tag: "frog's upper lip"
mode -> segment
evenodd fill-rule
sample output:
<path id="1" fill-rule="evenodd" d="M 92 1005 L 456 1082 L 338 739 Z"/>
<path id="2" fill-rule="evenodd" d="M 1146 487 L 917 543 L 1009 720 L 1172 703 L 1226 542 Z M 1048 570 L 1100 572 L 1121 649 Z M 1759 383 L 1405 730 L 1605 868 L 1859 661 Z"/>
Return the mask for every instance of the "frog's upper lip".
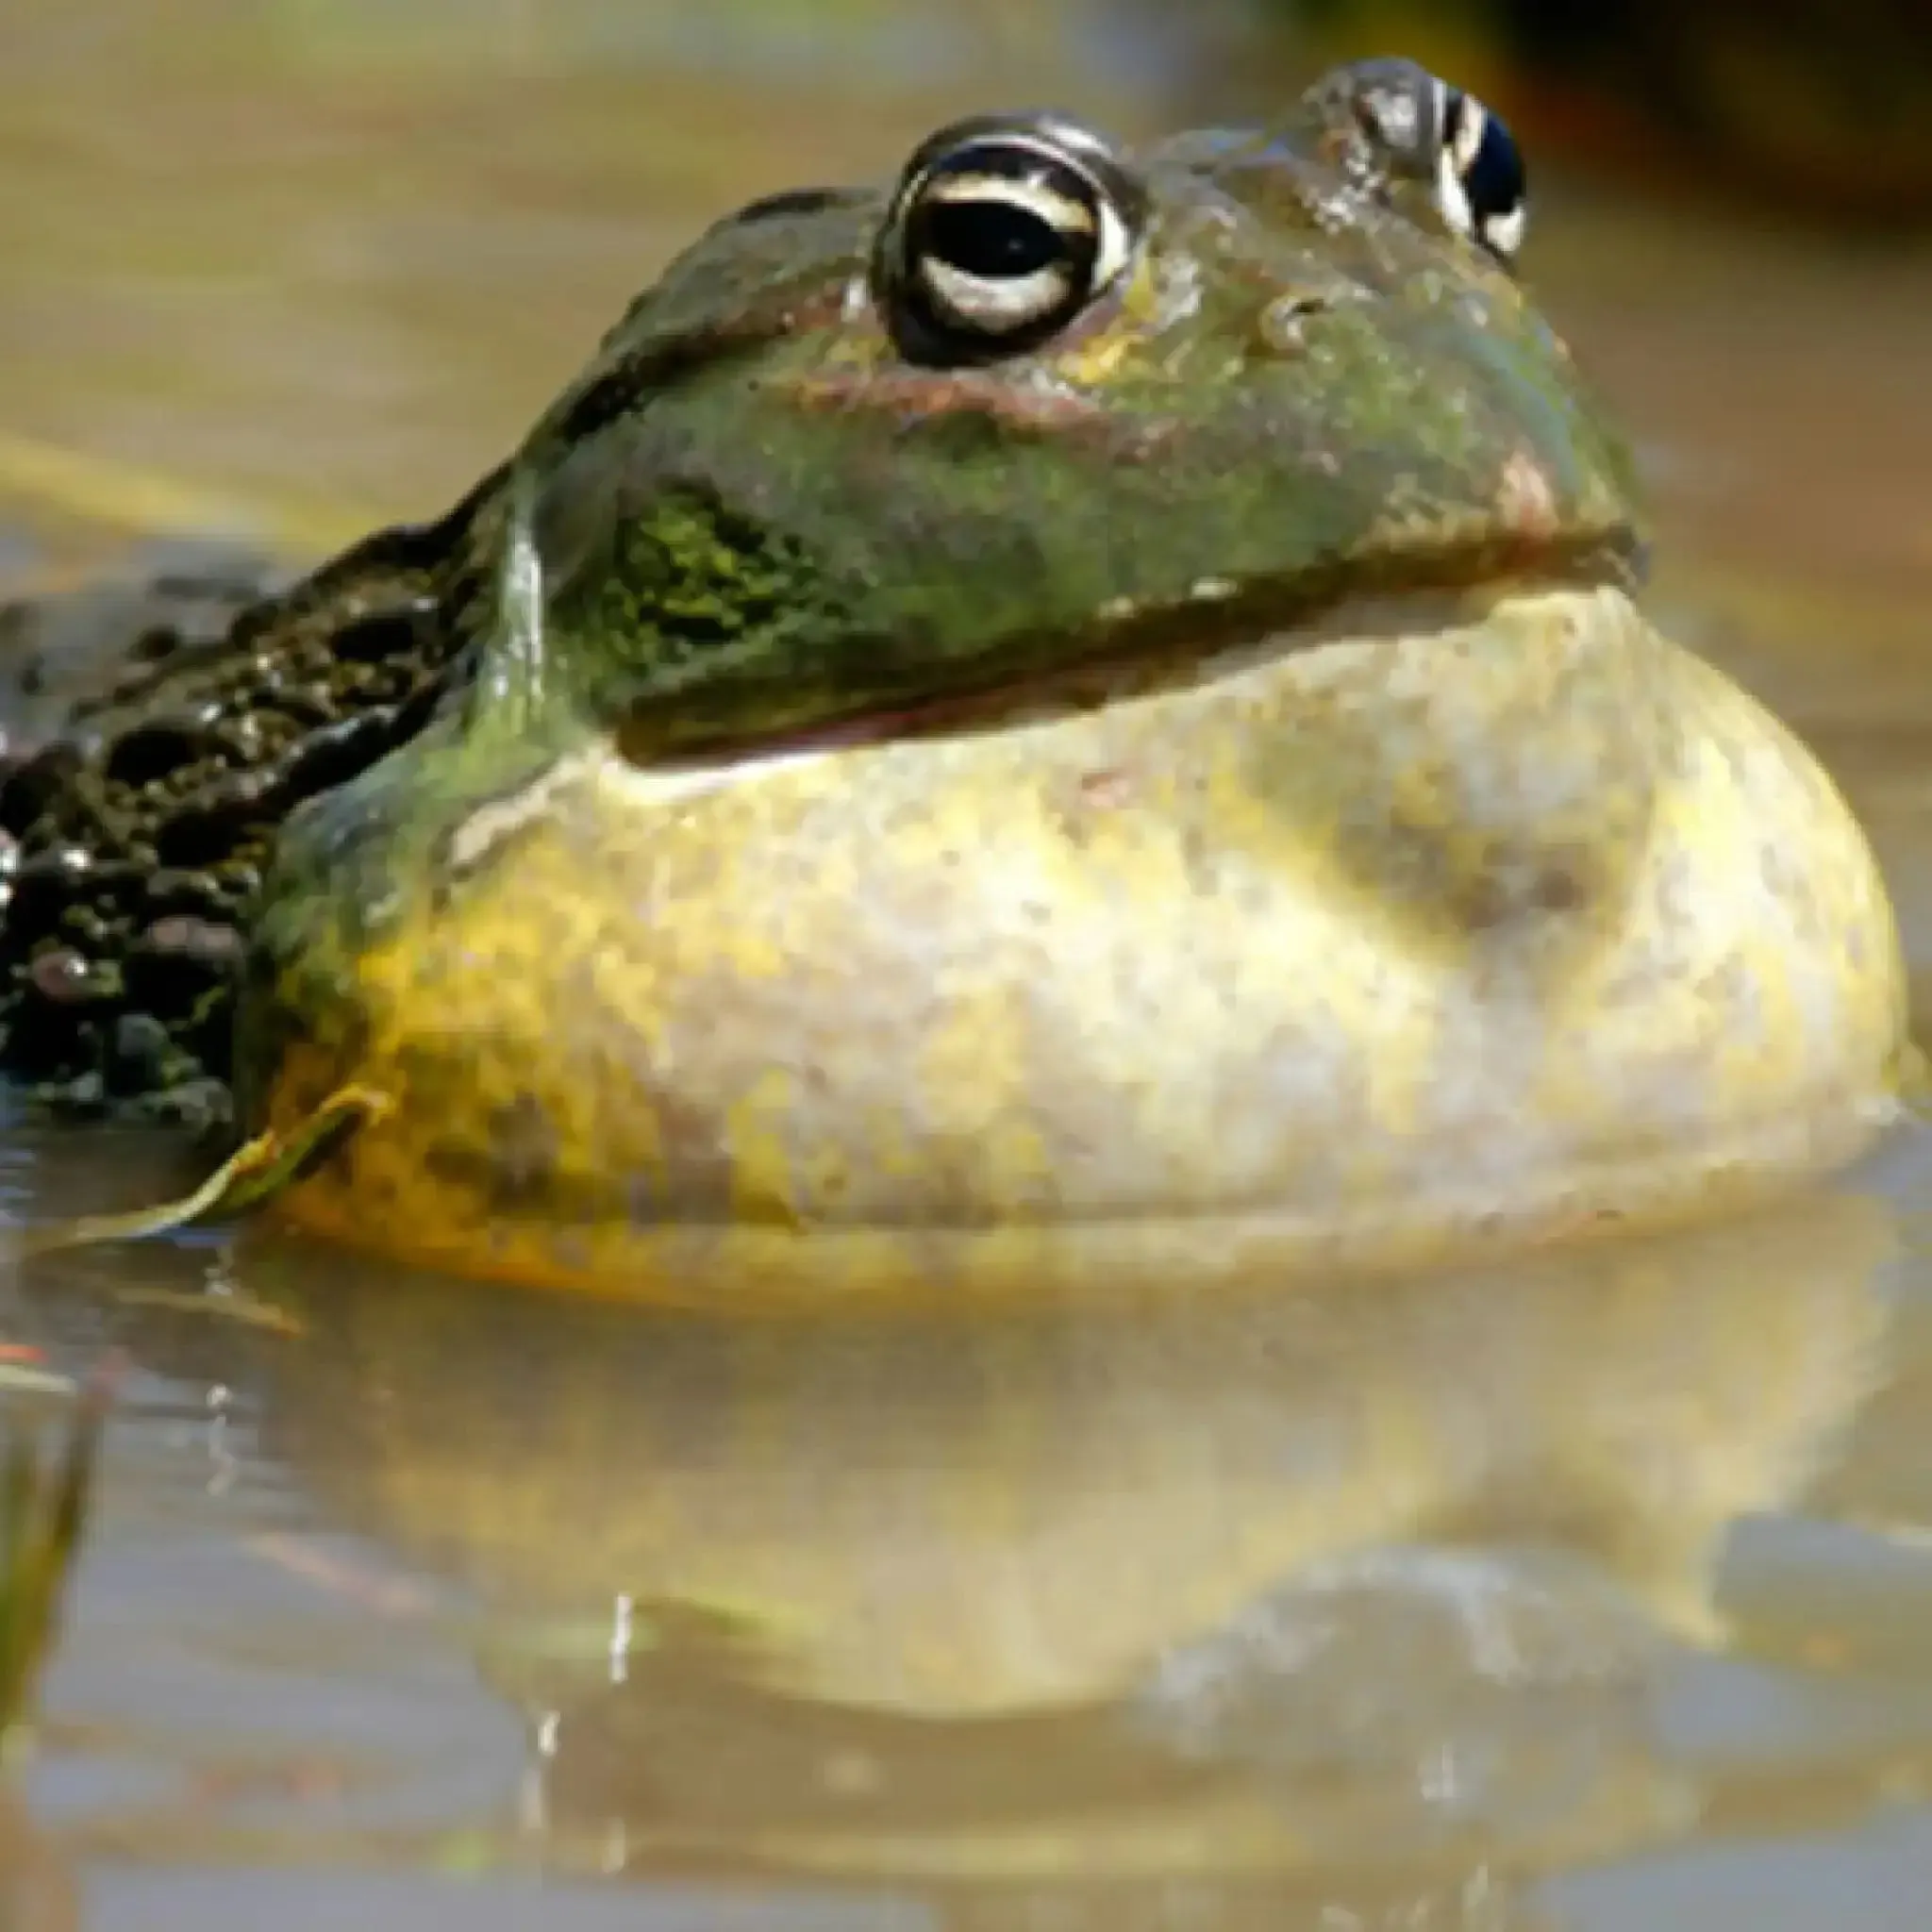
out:
<path id="1" fill-rule="evenodd" d="M 747 764 L 774 757 L 839 750 L 893 740 L 992 730 L 1223 679 L 1257 663 L 1347 639 L 1411 637 L 1469 623 L 1473 599 L 1491 602 L 1511 594 L 1607 585 L 1632 590 L 1641 576 L 1641 547 L 1628 533 L 1618 533 L 1544 557 L 1535 569 L 1474 569 L 1414 585 L 1366 586 L 1343 595 L 1286 605 L 1279 592 L 1204 579 L 1187 602 L 1151 610 L 1123 605 L 1102 611 L 1088 646 L 1057 658 L 1018 646 L 984 682 L 899 702 L 879 702 L 786 728 L 721 733 L 711 741 L 654 748 L 651 724 L 643 719 L 619 727 L 618 750 L 636 763 L 660 770 Z"/>

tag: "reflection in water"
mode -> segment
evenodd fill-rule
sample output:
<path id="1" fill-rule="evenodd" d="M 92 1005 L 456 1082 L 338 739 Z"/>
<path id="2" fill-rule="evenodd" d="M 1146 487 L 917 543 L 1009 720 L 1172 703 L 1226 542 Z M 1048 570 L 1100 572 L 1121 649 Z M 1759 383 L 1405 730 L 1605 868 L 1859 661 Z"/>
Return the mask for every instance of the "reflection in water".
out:
<path id="1" fill-rule="evenodd" d="M 489 1606 L 479 1664 L 531 1722 L 530 1828 L 555 1865 L 652 1872 L 687 1865 L 925 1878 L 967 1912 L 981 1887 L 1140 1885 L 1271 1877 L 1273 1907 L 1361 1882 L 1501 1910 L 1503 1874 L 1682 1832 L 1701 1794 L 1656 1733 L 1654 1689 L 1671 1657 L 1724 1641 L 1713 1575 L 1730 1525 L 1789 1501 L 1817 1471 L 1869 1385 L 1886 1315 L 1873 1278 L 1894 1243 L 1884 1208 L 1847 1196 L 1708 1230 L 1612 1243 L 1475 1275 L 1181 1307 L 735 1324 L 345 1274 L 339 1259 L 278 1243 L 243 1249 L 242 1278 L 304 1324 L 308 1340 L 274 1344 L 262 1402 L 268 1440 L 342 1523 L 476 1591 Z"/>

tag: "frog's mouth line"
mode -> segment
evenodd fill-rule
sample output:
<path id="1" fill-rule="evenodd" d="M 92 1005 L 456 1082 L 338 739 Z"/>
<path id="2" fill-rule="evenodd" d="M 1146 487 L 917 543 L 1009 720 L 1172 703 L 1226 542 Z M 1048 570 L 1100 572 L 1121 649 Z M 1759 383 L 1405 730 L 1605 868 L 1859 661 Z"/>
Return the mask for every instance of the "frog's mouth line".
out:
<path id="1" fill-rule="evenodd" d="M 1122 611 L 1080 655 L 1040 670 L 1041 657 L 1019 648 L 987 680 L 904 702 L 858 707 L 788 726 L 710 734 L 701 741 L 665 744 L 653 719 L 629 719 L 618 727 L 617 750 L 628 762 L 652 771 L 705 773 L 898 741 L 996 731 L 1208 685 L 1274 661 L 1337 644 L 1420 638 L 1466 628 L 1506 602 L 1559 591 L 1635 591 L 1641 561 L 1629 549 L 1595 544 L 1571 557 L 1516 572 L 1473 571 L 1417 588 L 1348 596 L 1284 616 L 1278 594 L 1244 596 L 1231 587 L 1204 587 L 1193 601 L 1154 611 Z"/>

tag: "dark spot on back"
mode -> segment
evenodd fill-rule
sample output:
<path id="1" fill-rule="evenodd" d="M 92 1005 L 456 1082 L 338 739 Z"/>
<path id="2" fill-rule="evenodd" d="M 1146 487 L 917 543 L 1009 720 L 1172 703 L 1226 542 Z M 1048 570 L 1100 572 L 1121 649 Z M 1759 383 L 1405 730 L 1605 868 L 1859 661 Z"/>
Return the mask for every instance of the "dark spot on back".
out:
<path id="1" fill-rule="evenodd" d="M 110 783 L 138 788 L 209 756 L 210 733 L 194 720 L 163 718 L 138 724 L 115 741 L 108 750 L 104 774 Z"/>
<path id="2" fill-rule="evenodd" d="M 434 597 L 425 595 L 401 608 L 384 609 L 354 617 L 334 625 L 329 632 L 329 647 L 335 658 L 346 661 L 377 664 L 407 658 L 434 647 L 430 633 L 440 615 Z"/>

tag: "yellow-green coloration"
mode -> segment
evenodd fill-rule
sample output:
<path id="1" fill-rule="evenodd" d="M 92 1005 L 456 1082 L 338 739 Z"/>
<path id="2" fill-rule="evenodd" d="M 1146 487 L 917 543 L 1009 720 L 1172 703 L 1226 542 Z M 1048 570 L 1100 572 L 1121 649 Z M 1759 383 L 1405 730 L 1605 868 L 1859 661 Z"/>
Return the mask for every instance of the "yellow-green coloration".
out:
<path id="1" fill-rule="evenodd" d="M 1317 1263 L 1380 1264 L 1739 1199 L 1853 1155 L 1895 1110 L 1905 987 L 1890 909 L 1858 827 L 1808 754 L 1747 695 L 1649 627 L 1632 598 L 1641 553 L 1621 448 L 1578 391 L 1565 351 L 1506 275 L 1416 213 L 1341 193 L 1317 127 L 1264 141 L 1184 141 L 1132 161 L 1152 209 L 1126 288 L 1027 356 L 956 371 L 902 364 L 863 275 L 885 197 L 860 195 L 713 230 L 635 307 L 520 456 L 496 622 L 474 682 L 415 742 L 293 819 L 263 897 L 237 1057 L 247 1124 L 288 1132 L 351 1083 L 391 1104 L 284 1200 L 300 1225 L 466 1273 L 709 1303 L 919 1288 L 956 1294 L 1130 1278 L 1181 1286 Z"/>

